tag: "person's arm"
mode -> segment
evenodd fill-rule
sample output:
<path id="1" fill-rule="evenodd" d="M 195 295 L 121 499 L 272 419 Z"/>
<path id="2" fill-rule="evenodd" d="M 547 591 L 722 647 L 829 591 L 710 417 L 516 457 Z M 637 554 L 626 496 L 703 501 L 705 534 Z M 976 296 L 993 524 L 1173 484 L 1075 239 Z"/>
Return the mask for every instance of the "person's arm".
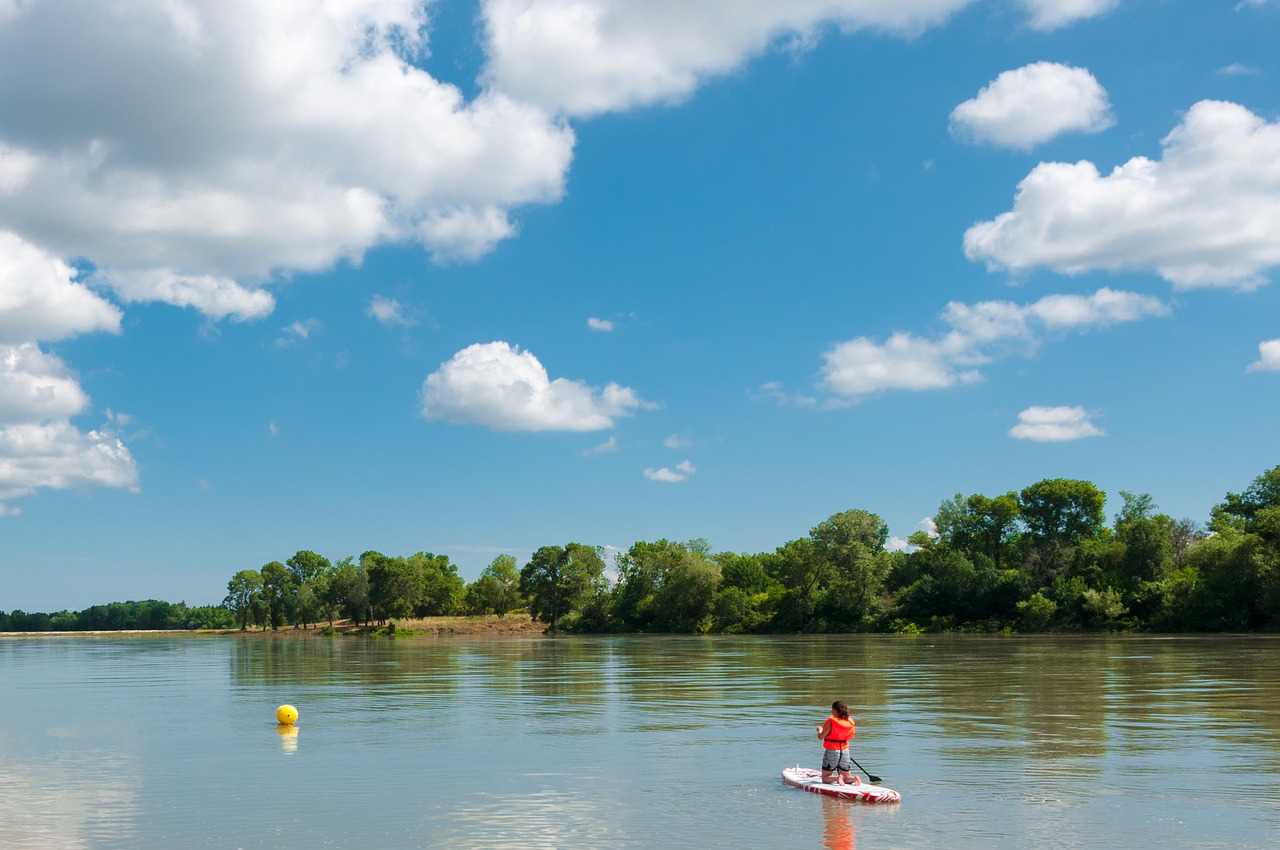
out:
<path id="1" fill-rule="evenodd" d="M 817 727 L 817 737 L 821 740 L 825 740 L 828 735 L 830 726 L 830 719 L 828 718 L 822 725 Z"/>

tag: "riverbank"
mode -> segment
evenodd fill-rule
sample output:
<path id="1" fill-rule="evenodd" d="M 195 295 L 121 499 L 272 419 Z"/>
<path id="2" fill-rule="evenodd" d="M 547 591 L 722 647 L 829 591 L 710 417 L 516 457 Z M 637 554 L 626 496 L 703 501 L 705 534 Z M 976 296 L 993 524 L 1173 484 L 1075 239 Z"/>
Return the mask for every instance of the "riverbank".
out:
<path id="1" fill-rule="evenodd" d="M 357 625 L 347 619 L 301 628 L 286 627 L 276 630 L 253 628 L 247 630 L 231 629 L 207 630 L 132 630 L 0 632 L 0 639 L 8 637 L 52 637 L 95 636 L 122 637 L 173 636 L 230 636 L 251 639 L 258 637 L 314 637 L 332 635 L 377 635 L 390 634 L 392 630 L 386 625 Z M 447 616 L 396 620 L 394 633 L 402 636 L 425 635 L 443 636 L 448 635 L 540 636 L 545 630 L 545 624 L 536 621 L 526 614 L 513 614 L 502 617 L 494 615 L 470 616 Z"/>

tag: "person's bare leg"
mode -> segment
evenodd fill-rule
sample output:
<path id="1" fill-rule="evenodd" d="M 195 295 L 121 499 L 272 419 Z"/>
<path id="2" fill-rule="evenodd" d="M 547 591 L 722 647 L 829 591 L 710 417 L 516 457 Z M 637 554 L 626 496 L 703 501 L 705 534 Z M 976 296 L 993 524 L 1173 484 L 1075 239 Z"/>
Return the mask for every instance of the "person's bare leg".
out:
<path id="1" fill-rule="evenodd" d="M 841 771 L 841 775 L 843 780 L 842 784 L 855 785 L 860 785 L 861 783 L 860 777 L 855 774 L 853 774 L 849 771 Z"/>

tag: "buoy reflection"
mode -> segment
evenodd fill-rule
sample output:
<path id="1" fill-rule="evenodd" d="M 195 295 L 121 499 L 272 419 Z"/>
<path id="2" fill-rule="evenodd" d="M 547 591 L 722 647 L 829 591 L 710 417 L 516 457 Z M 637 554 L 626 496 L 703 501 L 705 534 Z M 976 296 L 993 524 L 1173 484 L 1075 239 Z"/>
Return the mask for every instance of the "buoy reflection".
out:
<path id="1" fill-rule="evenodd" d="M 292 754 L 297 751 L 298 745 L 298 738 L 299 728 L 291 724 L 279 724 L 277 730 L 280 740 L 283 752 L 286 754 Z"/>

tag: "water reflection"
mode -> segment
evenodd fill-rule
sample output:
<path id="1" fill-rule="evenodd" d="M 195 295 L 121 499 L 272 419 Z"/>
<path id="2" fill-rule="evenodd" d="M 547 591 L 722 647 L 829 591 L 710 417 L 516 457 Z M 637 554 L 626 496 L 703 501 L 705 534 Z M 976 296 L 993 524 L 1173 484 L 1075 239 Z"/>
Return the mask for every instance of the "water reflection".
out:
<path id="1" fill-rule="evenodd" d="M 290 724 L 277 724 L 277 733 L 279 737 L 282 750 L 286 755 L 294 754 L 298 748 L 298 738 L 299 730 L 297 726 Z"/>
<path id="2" fill-rule="evenodd" d="M 1193 848 L 1280 846 L 1280 642 L 1273 638 L 838 636 L 825 637 L 341 638 L 260 637 L 225 640 L 0 640 L 0 848 L 295 848 L 368 844 L 384 848 L 754 846 L 1013 848 L 1056 846 Z M 904 795 L 901 813 L 785 789 L 777 779 L 780 767 L 820 757 L 813 731 L 833 699 L 845 699 L 858 721 L 855 758 Z M 300 706 L 305 716 L 309 746 L 300 748 L 298 726 L 268 732 L 265 720 L 281 702 Z"/>
<path id="3" fill-rule="evenodd" d="M 848 801 L 822 797 L 821 801 L 824 821 L 823 838 L 823 846 L 831 850 L 856 850 L 856 837 L 857 831 L 854 821 L 854 805 Z"/>

